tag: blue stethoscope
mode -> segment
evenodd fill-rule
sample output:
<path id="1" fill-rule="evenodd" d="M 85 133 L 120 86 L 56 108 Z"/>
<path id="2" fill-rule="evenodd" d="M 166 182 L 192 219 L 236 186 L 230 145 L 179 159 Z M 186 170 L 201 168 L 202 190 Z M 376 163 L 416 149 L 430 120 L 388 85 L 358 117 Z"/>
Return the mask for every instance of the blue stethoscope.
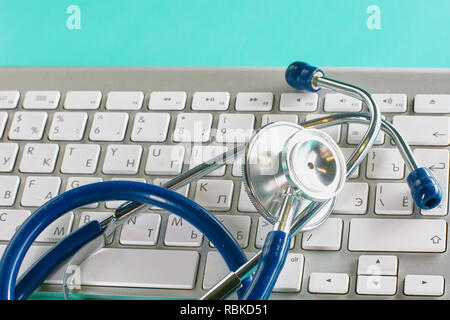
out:
<path id="1" fill-rule="evenodd" d="M 210 240 L 221 254 L 231 272 L 200 299 L 224 299 L 237 292 L 239 299 L 259 300 L 268 299 L 286 259 L 292 236 L 298 232 L 311 230 L 322 224 L 332 212 L 338 195 L 346 180 L 365 157 L 381 129 L 394 141 L 410 171 L 407 181 L 416 205 L 423 209 L 432 209 L 441 202 L 442 194 L 439 184 L 428 169 L 419 167 L 408 145 L 395 128 L 389 123 L 381 119 L 381 113 L 369 93 L 355 86 L 324 77 L 323 70 L 301 62 L 296 62 L 287 67 L 286 78 L 289 85 L 296 89 L 316 92 L 323 87 L 351 95 L 363 101 L 368 109 L 368 113 L 340 113 L 305 122 L 301 126 L 284 122 L 270 123 L 260 129 L 245 143 L 170 180 L 161 187 L 149 184 L 123 181 L 103 182 L 82 186 L 59 195 L 35 211 L 19 228 L 9 243 L 0 262 L 0 300 L 25 299 L 53 272 L 69 261 L 69 266 L 79 264 L 97 250 L 105 245 L 108 237 L 123 223 L 149 205 L 158 207 L 175 214 L 192 224 Z M 243 184 L 251 201 L 263 217 L 274 225 L 273 231 L 268 234 L 262 251 L 248 260 L 232 235 L 215 217 L 199 205 L 174 191 L 222 166 L 230 163 L 243 154 Z M 102 221 L 92 221 L 68 235 L 45 254 L 17 280 L 19 269 L 29 248 L 43 230 L 64 214 L 79 207 L 98 202 L 114 200 L 129 201 L 115 211 L 112 216 Z M 340 148 L 325 132 L 310 127 L 322 128 L 349 122 L 368 123 L 368 128 L 362 140 L 346 162 Z"/>

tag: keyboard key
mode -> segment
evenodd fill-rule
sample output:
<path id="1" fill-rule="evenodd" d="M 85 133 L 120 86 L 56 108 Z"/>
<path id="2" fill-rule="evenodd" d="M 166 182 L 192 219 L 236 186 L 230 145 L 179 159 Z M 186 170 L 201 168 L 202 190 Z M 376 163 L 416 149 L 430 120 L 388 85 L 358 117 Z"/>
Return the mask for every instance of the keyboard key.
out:
<path id="1" fill-rule="evenodd" d="M 255 240 L 255 247 L 259 249 L 263 248 L 266 238 L 268 233 L 273 230 L 274 226 L 269 222 L 262 217 L 259 217 L 258 221 L 257 232 Z M 290 245 L 290 249 L 294 248 L 295 238 L 292 238 L 291 241 Z"/>
<path id="2" fill-rule="evenodd" d="M 407 111 L 407 94 L 372 94 L 372 98 L 373 98 L 377 105 L 383 113 L 399 113 Z"/>
<path id="3" fill-rule="evenodd" d="M 13 169 L 16 159 L 18 151 L 19 148 L 17 143 L 0 143 L 0 172 L 11 172 Z"/>
<path id="4" fill-rule="evenodd" d="M 255 116 L 251 114 L 220 114 L 218 123 L 218 127 L 216 137 L 216 141 L 220 143 L 245 143 L 251 136 L 253 134 L 255 121 Z"/>
<path id="5" fill-rule="evenodd" d="M 372 275 L 393 276 L 397 276 L 398 264 L 398 260 L 396 256 L 380 255 L 382 256 L 374 255 L 363 255 L 359 257 L 358 264 L 358 268 L 357 275 Z"/>
<path id="6" fill-rule="evenodd" d="M 27 91 L 23 103 L 23 109 L 56 109 L 59 103 L 60 97 L 60 91 Z"/>
<path id="7" fill-rule="evenodd" d="M 450 116 L 394 116 L 393 120 L 393 124 L 400 133 L 409 144 L 414 145 L 439 146 L 448 146 L 450 143 Z"/>
<path id="8" fill-rule="evenodd" d="M 16 231 L 22 224 L 32 213 L 28 210 L 16 210 L 0 209 L 0 240 L 5 241 L 9 241 L 12 237 Z"/>
<path id="9" fill-rule="evenodd" d="M 205 163 L 212 163 L 212 159 L 222 154 L 228 150 L 228 148 L 224 146 L 214 146 L 208 145 L 210 146 L 193 146 L 192 151 L 189 167 L 191 169 L 200 164 Z M 206 176 L 224 176 L 226 169 L 226 164 L 220 168 L 215 170 Z"/>
<path id="10" fill-rule="evenodd" d="M 248 216 L 239 216 L 221 215 L 215 216 L 230 232 L 236 240 L 241 247 L 244 248 L 248 247 L 251 222 L 251 218 Z"/>
<path id="11" fill-rule="evenodd" d="M 341 148 L 341 150 L 343 154 L 345 159 L 348 160 L 352 154 L 354 150 L 354 148 Z M 350 176 L 350 179 L 354 179 L 359 177 L 359 170 L 360 166 L 358 166 L 352 173 Z"/>
<path id="12" fill-rule="evenodd" d="M 337 214 L 367 214 L 369 187 L 367 183 L 355 182 L 347 182 L 342 190 L 337 197 L 337 201 L 333 212 Z"/>
<path id="13" fill-rule="evenodd" d="M 184 146 L 176 145 L 172 146 L 164 145 L 150 145 L 145 171 L 146 175 L 175 175 L 181 173 L 182 168 L 184 160 L 185 150 Z"/>
<path id="14" fill-rule="evenodd" d="M 348 144 L 350 144 L 355 145 L 360 143 L 363 138 L 363 137 L 367 130 L 368 126 L 365 124 L 353 123 L 349 123 L 348 126 L 348 131 L 347 140 Z M 384 143 L 385 136 L 384 132 L 380 130 L 379 134 L 378 134 L 374 144 L 376 145 L 380 145 Z"/>
<path id="15" fill-rule="evenodd" d="M 188 197 L 190 186 L 190 184 L 188 184 L 180 188 L 179 188 L 175 190 L 174 191 L 186 197 Z M 171 179 L 167 179 L 157 178 L 158 179 L 154 179 L 153 182 L 154 185 L 163 186 L 166 182 L 170 180 Z"/>
<path id="16" fill-rule="evenodd" d="M 328 134 L 336 143 L 339 143 L 340 142 L 341 130 L 342 126 L 340 125 L 335 125 L 337 126 L 333 126 L 321 129 L 319 130 L 322 130 Z M 327 116 L 327 114 L 307 114 L 306 117 L 306 121 L 313 120 L 319 118 L 321 118 Z"/>
<path id="17" fill-rule="evenodd" d="M 0 112 L 0 139 L 3 135 L 4 131 L 8 117 L 8 113 L 6 112 Z"/>
<path id="18" fill-rule="evenodd" d="M 325 96 L 324 109 L 325 112 L 360 112 L 362 109 L 362 102 L 359 100 L 349 96 L 343 94 L 337 93 L 330 93 Z"/>
<path id="19" fill-rule="evenodd" d="M 377 186 L 376 193 L 375 212 L 376 214 L 391 215 L 411 215 L 413 212 L 413 201 L 409 187 L 406 183 L 378 183 Z"/>
<path id="20" fill-rule="evenodd" d="M 125 174 L 132 175 L 138 173 L 142 152 L 142 147 L 139 145 L 108 145 L 103 166 L 103 173 L 108 174 Z"/>
<path id="21" fill-rule="evenodd" d="M 20 97 L 20 93 L 19 91 L 15 91 L 13 90 L 9 91 L 3 90 L 5 91 L 0 91 L 0 109 L 15 109 L 17 106 Z"/>
<path id="22" fill-rule="evenodd" d="M 110 91 L 108 95 L 106 103 L 106 110 L 139 110 L 141 109 L 144 98 L 143 92 L 137 91 Z"/>
<path id="23" fill-rule="evenodd" d="M 430 210 L 421 210 L 421 214 L 427 216 L 444 216 L 448 214 L 448 206 L 449 184 L 449 150 L 440 149 L 416 149 L 414 153 L 419 164 L 419 165 L 430 169 L 433 174 L 439 183 L 441 187 L 442 193 L 442 200 L 440 204 L 435 208 Z"/>
<path id="24" fill-rule="evenodd" d="M 96 171 L 98 159 L 100 154 L 100 145 L 84 144 L 67 144 L 66 147 L 63 159 L 61 166 L 61 173 L 78 174 L 91 174 Z"/>
<path id="25" fill-rule="evenodd" d="M 257 212 L 257 210 L 250 200 L 250 199 L 245 189 L 244 183 L 242 181 L 241 185 L 239 199 L 238 206 L 238 210 L 242 212 Z"/>
<path id="26" fill-rule="evenodd" d="M 315 272 L 310 275 L 308 290 L 309 292 L 317 294 L 344 294 L 348 293 L 350 280 L 348 275 L 344 273 L 319 273 Z"/>
<path id="27" fill-rule="evenodd" d="M 120 243 L 124 245 L 140 245 L 151 246 L 156 245 L 158 238 L 161 222 L 161 217 L 159 214 L 149 213 L 140 213 L 140 214 L 129 219 L 126 224 L 123 225 L 120 236 Z"/>
<path id="28" fill-rule="evenodd" d="M 298 116 L 294 114 L 265 114 L 262 116 L 261 127 L 269 123 L 276 122 L 287 122 L 295 124 L 298 124 Z"/>
<path id="29" fill-rule="evenodd" d="M 341 246 L 342 235 L 343 223 L 342 219 L 336 218 L 328 218 L 321 226 L 316 229 L 312 231 L 304 232 L 302 242 L 302 248 L 305 250 L 319 250 L 336 251 L 340 250 Z"/>
<path id="30" fill-rule="evenodd" d="M 406 275 L 404 285 L 404 295 L 421 296 L 442 296 L 444 293 L 444 279 L 442 276 L 432 275 Z"/>
<path id="31" fill-rule="evenodd" d="M 81 213 L 81 214 L 78 227 L 79 228 L 92 221 L 98 221 L 100 222 L 111 216 L 114 212 L 100 211 L 85 211 Z M 129 219 L 136 219 L 137 216 L 134 217 Z"/>
<path id="32" fill-rule="evenodd" d="M 183 110 L 185 107 L 187 97 L 186 92 L 176 91 L 162 91 L 156 92 L 156 91 L 151 93 L 149 101 L 148 110 Z"/>
<path id="33" fill-rule="evenodd" d="M 269 92 L 261 92 L 257 93 L 245 92 L 241 92 L 237 94 L 235 107 L 237 111 L 252 111 L 250 112 L 259 111 L 268 111 L 272 110 L 273 102 L 274 96 L 273 98 L 273 93 Z"/>
<path id="34" fill-rule="evenodd" d="M 389 276 L 357 276 L 357 285 L 356 290 L 357 294 L 364 295 L 393 295 L 396 293 L 397 283 L 397 278 Z"/>
<path id="35" fill-rule="evenodd" d="M 17 192 L 20 182 L 20 178 L 17 176 L 0 176 L 0 206 L 12 206 L 14 203 L 16 198 Z"/>
<path id="36" fill-rule="evenodd" d="M 302 277 L 303 273 L 304 261 L 304 255 L 297 253 L 288 253 L 285 264 L 279 275 L 274 287 L 273 292 L 299 292 L 301 288 Z"/>
<path id="37" fill-rule="evenodd" d="M 90 133 L 89 139 L 93 141 L 121 141 L 124 139 L 127 127 L 129 117 L 128 113 L 98 112 L 95 114 Z"/>
<path id="38" fill-rule="evenodd" d="M 88 118 L 87 113 L 83 112 L 55 112 L 48 136 L 50 140 L 71 141 L 79 141 L 83 138 Z"/>
<path id="39" fill-rule="evenodd" d="M 192 105 L 192 110 L 199 111 L 222 111 L 227 110 L 229 106 L 230 96 L 229 92 L 195 92 L 193 96 Z"/>
<path id="40" fill-rule="evenodd" d="M 14 114 L 12 123 L 9 132 L 9 139 L 14 140 L 40 140 L 42 137 L 44 131 L 48 116 L 46 112 L 16 112 Z"/>
<path id="41" fill-rule="evenodd" d="M 119 201 L 106 201 L 105 203 L 105 207 L 108 209 L 115 209 L 119 208 L 122 204 L 126 203 L 128 201 L 123 201 L 117 200 Z M 131 181 L 135 182 L 146 183 L 146 180 L 143 178 L 136 178 L 124 177 L 122 178 L 112 178 L 111 181 Z M 154 208 L 153 206 L 152 210 Z"/>
<path id="42" fill-rule="evenodd" d="M 419 94 L 415 96 L 414 107 L 414 111 L 417 113 L 446 113 L 446 114 L 450 113 L 450 95 L 443 95 L 445 94 L 437 95 L 429 95 Z"/>
<path id="43" fill-rule="evenodd" d="M 164 240 L 164 244 L 168 246 L 194 247 L 198 247 L 202 245 L 203 239 L 203 234 L 195 227 L 185 220 L 171 213 L 168 218 L 167 227 Z"/>
<path id="44" fill-rule="evenodd" d="M 175 127 L 173 135 L 173 142 L 206 142 L 210 140 L 212 122 L 213 118 L 211 114 L 203 113 L 180 113 L 177 117 L 176 127 Z"/>
<path id="45" fill-rule="evenodd" d="M 56 162 L 59 151 L 59 145 L 55 144 L 37 144 L 31 143 L 25 145 L 23 154 L 19 169 L 21 172 L 30 173 L 49 173 L 53 172 Z"/>
<path id="46" fill-rule="evenodd" d="M 102 178 L 98 177 L 69 177 L 67 181 L 66 188 L 65 192 L 66 191 L 85 185 L 93 183 L 102 182 L 103 180 Z M 94 203 L 81 207 L 82 208 L 94 208 L 98 207 L 98 203 Z"/>
<path id="47" fill-rule="evenodd" d="M 64 237 L 69 233 L 70 233 L 74 217 L 73 213 L 71 212 L 65 214 L 56 220 L 52 223 L 37 237 L 36 242 L 56 242 L 60 240 Z"/>
<path id="48" fill-rule="evenodd" d="M 27 207 L 38 207 L 57 196 L 60 188 L 61 183 L 61 179 L 59 177 L 47 176 L 29 176 L 26 180 L 21 202 L 21 205 Z"/>
<path id="49" fill-rule="evenodd" d="M 398 149 L 396 148 L 391 149 L 379 148 L 374 148 L 369 151 L 367 158 L 367 177 L 370 179 L 402 179 L 404 176 L 404 167 L 405 167 L 403 159 Z"/>
<path id="50" fill-rule="evenodd" d="M 202 288 L 206 290 L 210 289 L 226 276 L 229 272 L 229 269 L 227 265 L 219 252 L 215 251 L 210 251 L 207 255 L 205 270 L 203 277 L 203 281 Z"/>
<path id="51" fill-rule="evenodd" d="M 283 93 L 280 99 L 280 111 L 293 112 L 312 112 L 317 110 L 318 100 L 318 93 Z"/>
<path id="52" fill-rule="evenodd" d="M 131 140 L 138 142 L 163 142 L 166 140 L 170 122 L 170 115 L 167 113 L 136 113 L 135 119 L 131 135 Z"/>
<path id="53" fill-rule="evenodd" d="M 398 252 L 444 252 L 446 248 L 446 243 L 447 225 L 445 220 L 415 219 L 351 219 L 350 226 L 348 246 L 350 251 L 375 251 Z"/>
<path id="54" fill-rule="evenodd" d="M 196 181 L 197 182 L 194 200 L 196 202 L 207 210 L 214 211 L 226 211 L 230 210 L 231 206 L 231 202 L 233 193 L 234 185 L 233 181 L 229 180 L 205 180 L 201 179 Z"/>
<path id="55" fill-rule="evenodd" d="M 94 110 L 99 108 L 102 96 L 102 93 L 99 91 L 67 91 L 66 96 L 64 104 L 64 108 L 68 110 L 83 110 L 81 109 L 90 110 Z"/>
<path id="56" fill-rule="evenodd" d="M 81 266 L 81 285 L 125 287 L 150 288 L 183 289 L 193 289 L 195 284 L 199 259 L 199 253 L 195 251 L 177 250 L 155 250 L 104 248 L 88 258 Z M 104 266 L 108 266 L 108 272 L 99 272 L 99 270 L 106 270 Z"/>

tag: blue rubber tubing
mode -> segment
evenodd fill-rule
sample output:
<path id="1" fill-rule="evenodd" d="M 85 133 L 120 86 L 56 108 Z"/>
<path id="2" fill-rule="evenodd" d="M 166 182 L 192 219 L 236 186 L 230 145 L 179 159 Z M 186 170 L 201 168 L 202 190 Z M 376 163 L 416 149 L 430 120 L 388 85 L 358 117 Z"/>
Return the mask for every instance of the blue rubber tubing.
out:
<path id="1" fill-rule="evenodd" d="M 243 296 L 243 300 L 267 300 L 271 293 L 286 260 L 290 245 L 291 238 L 288 233 L 281 231 L 272 231 L 267 235 L 257 269 L 252 282 L 250 286 Z"/>
<path id="2" fill-rule="evenodd" d="M 79 187 L 66 192 L 49 201 L 28 217 L 10 241 L 0 261 L 0 300 L 11 300 L 15 298 L 16 279 L 23 260 L 29 248 L 42 231 L 55 220 L 66 213 L 79 207 L 98 202 L 115 200 L 132 201 L 152 205 L 175 214 L 192 224 L 210 240 L 221 254 L 230 270 L 234 271 L 247 261 L 245 254 L 229 231 L 211 214 L 202 207 L 191 200 L 171 190 L 149 184 L 127 181 L 110 181 L 91 184 Z M 242 283 L 243 287 L 238 293 L 238 298 L 247 289 L 251 280 L 247 279 Z M 24 285 L 23 292 L 28 291 Z M 66 236 L 70 239 L 70 235 Z"/>

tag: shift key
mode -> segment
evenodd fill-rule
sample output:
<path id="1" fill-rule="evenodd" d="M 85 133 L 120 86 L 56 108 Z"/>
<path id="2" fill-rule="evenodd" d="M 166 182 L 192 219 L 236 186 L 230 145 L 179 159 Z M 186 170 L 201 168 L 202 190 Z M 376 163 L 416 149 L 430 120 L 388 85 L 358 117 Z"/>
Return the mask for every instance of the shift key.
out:
<path id="1" fill-rule="evenodd" d="M 447 227 L 446 220 L 430 219 L 352 219 L 350 223 L 350 227 L 348 247 L 350 251 L 373 251 L 396 252 L 428 252 L 438 253 L 446 251 Z"/>

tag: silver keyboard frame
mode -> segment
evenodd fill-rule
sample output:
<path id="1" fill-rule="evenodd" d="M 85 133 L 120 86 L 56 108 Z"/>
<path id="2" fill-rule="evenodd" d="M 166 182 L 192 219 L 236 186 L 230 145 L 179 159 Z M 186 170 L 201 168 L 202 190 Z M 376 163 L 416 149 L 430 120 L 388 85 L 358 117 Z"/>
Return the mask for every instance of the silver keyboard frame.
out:
<path id="1" fill-rule="evenodd" d="M 274 106 L 272 114 L 285 113 L 279 111 L 280 93 L 295 92 L 285 84 L 284 75 L 285 67 L 17 67 L 1 67 L 0 72 L 0 90 L 19 90 L 21 94 L 18 109 L 8 110 L 10 120 L 15 111 L 23 110 L 22 104 L 26 90 L 60 90 L 61 99 L 57 110 L 46 110 L 49 115 L 43 139 L 35 142 L 50 143 L 58 143 L 61 147 L 55 171 L 62 178 L 61 191 L 65 190 L 67 178 L 74 175 L 60 174 L 60 169 L 65 142 L 49 141 L 47 137 L 52 114 L 57 111 L 62 111 L 66 92 L 70 90 L 100 90 L 103 96 L 100 108 L 96 110 L 87 110 L 89 117 L 83 141 L 75 143 L 89 142 L 88 136 L 94 112 L 105 111 L 106 96 L 109 91 L 143 91 L 145 95 L 143 107 L 138 111 L 131 111 L 128 128 L 132 128 L 135 112 L 148 110 L 149 92 L 154 91 L 186 91 L 188 95 L 186 107 L 183 111 L 167 111 L 171 116 L 168 140 L 164 144 L 173 144 L 170 136 L 174 129 L 176 113 L 191 111 L 192 94 L 196 91 L 228 91 L 231 96 L 229 113 L 235 113 L 235 101 L 237 92 L 274 92 Z M 299 293 L 273 293 L 270 299 L 431 299 L 423 297 L 411 297 L 403 295 L 403 284 L 406 274 L 419 274 L 442 275 L 446 279 L 444 296 L 437 299 L 446 299 L 450 297 L 450 257 L 447 251 L 441 254 L 419 253 L 349 252 L 348 243 L 349 219 L 361 217 L 374 217 L 374 201 L 376 184 L 380 182 L 388 182 L 393 180 L 370 180 L 365 178 L 366 167 L 365 160 L 360 168 L 359 178 L 351 181 L 367 181 L 370 185 L 368 214 L 364 215 L 335 215 L 344 220 L 342 244 L 341 251 L 305 251 L 301 249 L 301 236 L 296 236 L 293 252 L 301 252 L 305 258 L 301 289 Z M 408 95 L 408 110 L 405 114 L 413 114 L 412 107 L 415 94 L 450 94 L 450 69 L 325 68 L 328 77 L 356 84 L 372 93 L 404 93 Z M 357 295 L 355 290 L 358 257 L 363 254 L 383 254 L 396 255 L 399 260 L 397 292 L 394 296 L 371 296 Z M 195 290 L 151 289 L 104 287 L 83 287 L 84 294 L 126 296 L 181 298 L 195 298 L 202 295 L 203 274 L 206 262 L 206 253 L 211 249 L 206 239 L 200 248 L 188 248 L 176 247 L 175 250 L 198 250 L 201 254 L 199 262 Z M 340 272 L 350 274 L 350 293 L 343 295 L 313 294 L 307 292 L 310 272 Z M 235 186 L 231 212 L 241 215 L 237 210 L 237 205 L 241 178 L 231 176 L 232 166 L 228 166 L 224 179 L 234 180 Z M 245 252 L 257 252 L 255 241 L 258 213 L 248 213 L 252 220 L 249 245 Z M 96 176 L 107 180 L 113 176 L 104 175 L 101 170 L 104 159 L 106 142 L 94 142 L 103 146 L 97 169 Z M 163 243 L 168 216 L 163 214 L 158 244 L 147 248 L 166 248 Z M 145 144 L 139 172 L 134 177 L 144 177 L 149 180 L 144 171 L 148 150 Z M 89 210 L 112 211 L 102 204 L 96 209 L 76 210 L 73 226 L 78 226 L 80 212 Z M 21 177 L 26 176 L 17 170 L 24 150 L 20 148 L 14 169 L 10 174 Z M 40 290 L 48 292 L 60 292 L 62 287 L 54 285 L 43 285 Z M 347 125 L 343 125 L 340 146 L 345 147 L 354 147 L 346 143 Z M 18 201 L 22 195 L 24 178 L 21 183 L 14 206 L 9 208 L 21 208 Z M 218 115 L 224 111 L 205 111 L 214 115 L 213 128 L 217 128 Z M 8 121 L 1 143 L 9 141 L 7 135 L 12 121 Z M 134 144 L 130 139 L 131 130 L 127 130 L 123 144 Z M 323 113 L 323 93 L 320 93 L 318 113 Z M 119 236 L 117 232 L 110 247 L 119 247 Z M 256 126 L 260 125 L 263 112 L 256 112 Z M 417 208 L 414 207 L 414 218 L 421 218 Z M 192 200 L 195 187 L 191 185 L 189 195 Z M 305 119 L 305 113 L 297 113 L 301 122 Z M 383 147 L 393 147 L 387 138 Z M 391 121 L 393 114 L 386 113 L 386 119 Z M 448 216 L 435 218 L 448 220 Z M 184 164 L 183 170 L 188 169 L 188 164 Z M 411 219 L 411 215 L 399 218 Z M 159 176 L 156 178 L 169 178 L 169 176 Z M 143 246 L 128 246 L 138 248 Z M 422 148 L 435 148 L 429 146 Z"/>

